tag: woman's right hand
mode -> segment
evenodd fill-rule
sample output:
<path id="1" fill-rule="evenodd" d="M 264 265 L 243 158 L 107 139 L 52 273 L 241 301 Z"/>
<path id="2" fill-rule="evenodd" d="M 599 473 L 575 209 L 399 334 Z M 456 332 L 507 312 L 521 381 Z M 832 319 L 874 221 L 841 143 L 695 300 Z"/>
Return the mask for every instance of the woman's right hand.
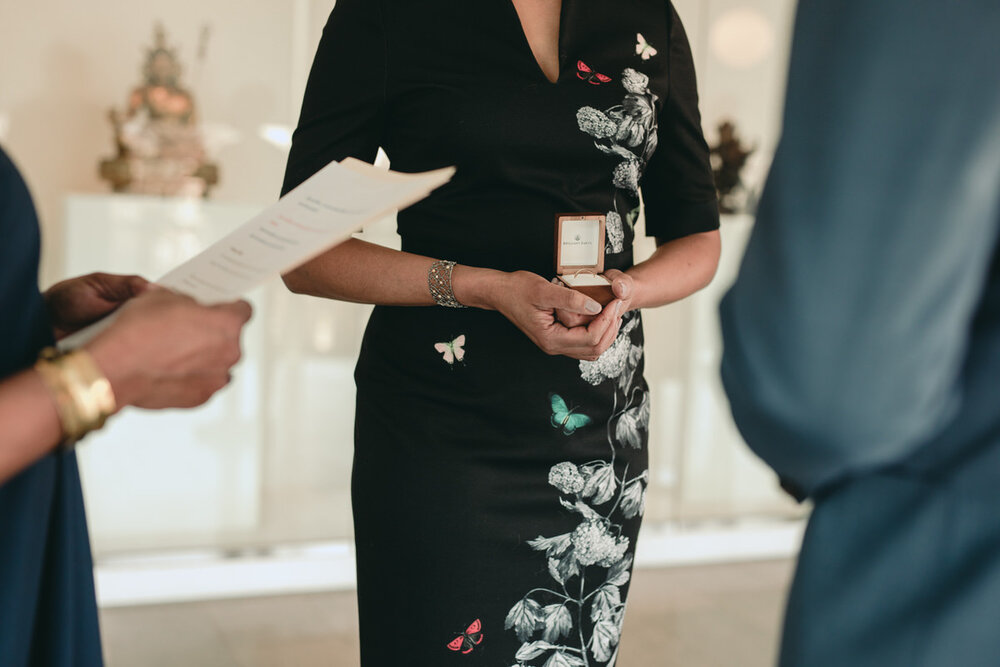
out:
<path id="1" fill-rule="evenodd" d="M 119 407 L 130 405 L 150 409 L 199 406 L 230 381 L 230 370 L 240 358 L 240 332 L 253 313 L 246 301 L 204 307 L 190 298 L 164 289 L 153 289 L 122 306 L 114 323 L 85 347 L 111 383 Z"/>
<path id="2" fill-rule="evenodd" d="M 579 292 L 563 286 L 554 284 L 531 272 L 519 271 L 504 275 L 500 287 L 493 296 L 492 305 L 532 340 L 541 350 L 551 355 L 564 355 L 575 359 L 591 361 L 596 360 L 614 341 L 621 323 L 617 299 L 602 309 L 599 303 Z M 586 326 L 566 327 L 556 319 L 556 310 L 594 317 Z"/>

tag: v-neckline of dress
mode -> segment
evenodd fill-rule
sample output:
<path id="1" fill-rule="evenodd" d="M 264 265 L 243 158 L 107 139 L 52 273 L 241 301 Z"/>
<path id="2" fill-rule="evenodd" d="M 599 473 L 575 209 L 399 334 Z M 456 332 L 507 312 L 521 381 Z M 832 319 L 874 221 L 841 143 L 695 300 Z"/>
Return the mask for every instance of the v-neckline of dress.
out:
<path id="1" fill-rule="evenodd" d="M 532 61 L 536 73 L 546 84 L 554 86 L 559 84 L 563 75 L 563 43 L 566 9 L 569 0 L 562 0 L 560 4 L 558 32 L 557 37 L 557 71 L 555 81 L 549 78 L 536 57 L 526 33 L 517 8 L 512 0 L 503 0 L 507 5 L 520 36 L 521 43 L 526 55 Z"/>

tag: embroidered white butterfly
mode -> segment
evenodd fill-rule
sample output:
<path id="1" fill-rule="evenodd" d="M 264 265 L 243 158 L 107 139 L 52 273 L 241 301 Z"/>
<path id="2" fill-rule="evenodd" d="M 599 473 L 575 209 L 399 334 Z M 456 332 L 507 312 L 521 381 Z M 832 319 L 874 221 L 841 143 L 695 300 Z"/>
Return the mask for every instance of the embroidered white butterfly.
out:
<path id="1" fill-rule="evenodd" d="M 657 50 L 648 43 L 641 33 L 637 33 L 636 55 L 638 55 L 645 61 L 658 54 Z"/>
<path id="2" fill-rule="evenodd" d="M 466 341 L 466 337 L 463 333 L 450 342 L 442 342 L 434 344 L 434 349 L 443 355 L 443 360 L 450 365 L 454 365 L 456 361 L 461 362 L 463 361 L 465 354 L 464 346 Z"/>

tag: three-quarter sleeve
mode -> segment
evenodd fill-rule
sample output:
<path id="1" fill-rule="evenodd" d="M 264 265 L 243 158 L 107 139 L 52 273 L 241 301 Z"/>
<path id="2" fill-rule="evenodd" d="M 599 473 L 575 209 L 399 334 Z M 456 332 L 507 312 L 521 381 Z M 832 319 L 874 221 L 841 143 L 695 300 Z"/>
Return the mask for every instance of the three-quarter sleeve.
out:
<path id="1" fill-rule="evenodd" d="M 378 0 L 338 0 L 325 27 L 310 73 L 298 125 L 294 133 L 281 194 L 294 188 L 331 161 L 352 157 L 373 162 L 377 153 L 382 133 L 387 72 L 386 63 L 386 43 L 380 6 Z"/>
<path id="2" fill-rule="evenodd" d="M 719 217 L 717 197 L 710 163 L 709 151 L 702 131 L 694 66 L 689 43 L 681 21 L 672 5 L 668 3 L 668 19 L 670 23 L 668 90 L 658 117 L 658 144 L 642 178 L 641 187 L 645 210 L 646 234 L 668 242 L 688 235 L 719 229 Z"/>

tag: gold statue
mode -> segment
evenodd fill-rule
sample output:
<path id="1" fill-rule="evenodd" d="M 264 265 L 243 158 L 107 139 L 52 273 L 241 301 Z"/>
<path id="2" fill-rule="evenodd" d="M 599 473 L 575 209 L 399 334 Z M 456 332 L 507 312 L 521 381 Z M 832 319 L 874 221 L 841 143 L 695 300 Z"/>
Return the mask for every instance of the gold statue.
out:
<path id="1" fill-rule="evenodd" d="M 167 47 L 162 26 L 158 25 L 155 31 L 155 45 L 149 52 L 143 71 L 145 84 L 133 90 L 130 96 L 127 114 L 132 117 L 141 112 L 146 112 L 153 120 L 170 120 L 186 125 L 194 123 L 194 102 L 191 94 L 179 85 L 182 68 L 173 51 Z"/>
<path id="2" fill-rule="evenodd" d="M 182 68 L 173 49 L 168 47 L 163 27 L 157 24 L 154 34 L 154 45 L 148 52 L 143 68 L 144 83 L 131 91 L 125 112 L 112 109 L 109 116 L 114 130 L 118 156 L 101 162 L 101 176 L 109 181 L 116 192 L 167 195 L 207 196 L 210 187 L 218 182 L 218 171 L 216 165 L 206 162 L 202 138 L 198 129 L 194 98 L 181 84 Z"/>

